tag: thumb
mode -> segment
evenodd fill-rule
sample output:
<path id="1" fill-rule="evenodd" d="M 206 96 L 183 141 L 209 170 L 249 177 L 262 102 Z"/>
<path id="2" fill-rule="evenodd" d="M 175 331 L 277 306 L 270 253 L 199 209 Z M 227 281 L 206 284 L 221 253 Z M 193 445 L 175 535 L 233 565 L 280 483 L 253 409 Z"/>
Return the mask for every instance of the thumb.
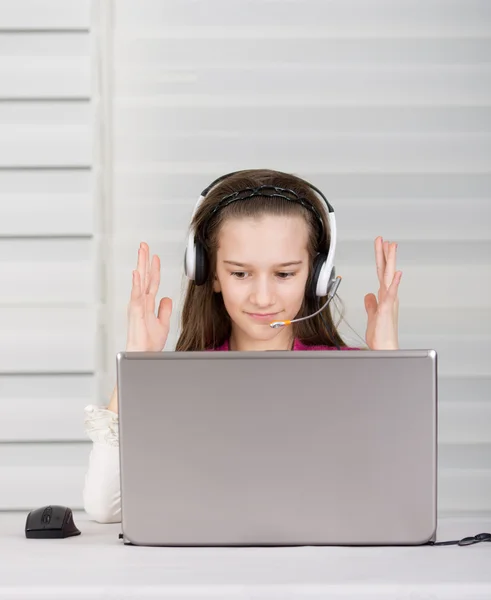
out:
<path id="1" fill-rule="evenodd" d="M 158 312 L 158 319 L 163 326 L 168 326 L 170 319 L 172 311 L 172 302 L 171 298 L 165 297 L 160 300 Z"/>
<path id="2" fill-rule="evenodd" d="M 377 305 L 377 300 L 374 294 L 372 293 L 366 295 L 364 299 L 365 307 L 367 313 L 369 318 L 373 316 L 375 313 L 377 309 L 378 303 Z"/>

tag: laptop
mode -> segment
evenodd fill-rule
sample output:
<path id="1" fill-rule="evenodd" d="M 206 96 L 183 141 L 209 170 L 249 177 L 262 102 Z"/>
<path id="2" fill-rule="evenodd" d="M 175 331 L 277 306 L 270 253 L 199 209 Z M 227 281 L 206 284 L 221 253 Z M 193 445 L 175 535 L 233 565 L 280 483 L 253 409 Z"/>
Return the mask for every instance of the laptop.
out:
<path id="1" fill-rule="evenodd" d="M 359 351 L 246 352 L 193 352 L 119 353 L 117 357 L 122 511 L 122 538 L 127 544 L 160 546 L 409 545 L 419 545 L 435 539 L 437 519 L 437 353 L 433 350 Z"/>

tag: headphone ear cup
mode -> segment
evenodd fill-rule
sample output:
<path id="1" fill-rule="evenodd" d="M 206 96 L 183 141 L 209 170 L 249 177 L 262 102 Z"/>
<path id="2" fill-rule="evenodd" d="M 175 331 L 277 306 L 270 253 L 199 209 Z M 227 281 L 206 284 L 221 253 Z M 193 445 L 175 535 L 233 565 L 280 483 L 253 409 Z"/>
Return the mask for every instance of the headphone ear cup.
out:
<path id="1" fill-rule="evenodd" d="M 194 281 L 197 286 L 201 286 L 206 282 L 208 275 L 208 261 L 207 254 L 201 243 L 198 241 L 196 241 L 195 271 L 195 276 Z"/>
<path id="2" fill-rule="evenodd" d="M 327 254 L 323 253 L 319 253 L 315 258 L 313 263 L 311 280 L 307 290 L 307 296 L 312 299 L 317 299 L 317 285 L 319 277 L 321 270 L 327 259 Z M 327 295 L 327 289 L 326 292 Z"/>

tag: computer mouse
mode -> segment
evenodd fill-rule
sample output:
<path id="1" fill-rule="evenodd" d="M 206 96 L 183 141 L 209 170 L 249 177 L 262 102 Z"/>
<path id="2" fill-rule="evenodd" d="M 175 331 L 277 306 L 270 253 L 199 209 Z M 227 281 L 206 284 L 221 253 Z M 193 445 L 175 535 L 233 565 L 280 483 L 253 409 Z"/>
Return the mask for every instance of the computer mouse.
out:
<path id="1" fill-rule="evenodd" d="M 49 539 L 58 538 L 64 538 L 77 535 L 81 533 L 74 523 L 72 509 L 58 505 L 51 505 L 32 510 L 27 517 L 25 529 L 26 538 L 45 538 Z"/>

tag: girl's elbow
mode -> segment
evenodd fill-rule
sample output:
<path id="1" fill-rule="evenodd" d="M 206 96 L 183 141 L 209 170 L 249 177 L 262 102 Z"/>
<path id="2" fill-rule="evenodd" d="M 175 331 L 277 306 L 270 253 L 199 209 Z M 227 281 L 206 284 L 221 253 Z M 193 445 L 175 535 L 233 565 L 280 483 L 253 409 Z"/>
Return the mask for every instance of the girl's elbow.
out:
<path id="1" fill-rule="evenodd" d="M 100 496 L 96 497 L 87 497 L 84 493 L 84 498 L 83 507 L 90 519 L 102 524 L 113 523 L 121 522 L 121 510 L 117 502 L 112 502 Z"/>

